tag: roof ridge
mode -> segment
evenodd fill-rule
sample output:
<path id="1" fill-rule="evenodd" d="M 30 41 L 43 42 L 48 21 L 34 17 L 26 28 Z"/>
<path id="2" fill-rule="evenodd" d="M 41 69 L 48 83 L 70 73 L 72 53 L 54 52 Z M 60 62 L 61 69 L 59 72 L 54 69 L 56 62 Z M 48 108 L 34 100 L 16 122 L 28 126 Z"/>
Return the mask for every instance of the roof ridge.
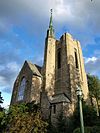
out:
<path id="1" fill-rule="evenodd" d="M 41 74 L 38 68 L 36 67 L 39 67 L 35 64 L 31 64 L 33 63 L 30 61 L 26 61 L 29 67 L 33 73 L 34 74 L 39 75 L 37 76 L 41 76 Z"/>

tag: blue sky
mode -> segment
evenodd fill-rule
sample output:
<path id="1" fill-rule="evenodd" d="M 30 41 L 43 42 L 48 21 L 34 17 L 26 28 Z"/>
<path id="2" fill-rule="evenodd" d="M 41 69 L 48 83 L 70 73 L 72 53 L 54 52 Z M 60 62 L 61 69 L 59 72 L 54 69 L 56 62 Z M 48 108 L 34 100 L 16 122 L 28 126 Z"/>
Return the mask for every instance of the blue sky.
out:
<path id="1" fill-rule="evenodd" d="M 100 13 L 100 0 L 93 0 L 91 3 L 91 0 L 38 0 L 40 1 L 34 0 L 0 0 L 0 90 L 4 99 L 4 103 L 3 106 L 8 107 L 6 106 L 10 104 L 11 94 L 12 90 L 14 81 L 20 70 L 25 60 L 28 60 L 39 65 L 42 65 L 43 61 L 44 51 L 44 46 L 47 28 L 48 28 L 50 13 L 50 9 L 53 8 L 53 23 L 55 31 L 55 35 L 58 40 L 64 32 L 70 32 L 68 33 L 72 34 L 73 38 L 78 40 L 81 42 L 81 46 L 83 51 L 83 56 L 84 56 L 86 72 L 96 75 L 100 77 Z"/>

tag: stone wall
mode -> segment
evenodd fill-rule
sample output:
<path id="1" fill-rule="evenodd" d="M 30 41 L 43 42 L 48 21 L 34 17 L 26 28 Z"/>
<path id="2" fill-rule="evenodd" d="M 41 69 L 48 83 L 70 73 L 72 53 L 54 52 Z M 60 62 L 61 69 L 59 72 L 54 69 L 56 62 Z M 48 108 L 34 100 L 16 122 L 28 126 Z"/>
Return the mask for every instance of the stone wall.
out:
<path id="1" fill-rule="evenodd" d="M 52 121 L 56 121 L 59 113 L 61 112 L 61 108 L 62 109 L 64 114 L 66 117 L 70 117 L 73 113 L 76 106 L 77 99 L 76 90 L 76 85 L 80 85 L 83 91 L 84 99 L 87 100 L 88 96 L 88 91 L 86 75 L 85 71 L 83 58 L 82 54 L 82 50 L 79 42 L 73 39 L 71 35 L 69 33 L 65 33 L 60 39 L 59 42 L 57 39 L 56 43 L 55 58 L 55 95 L 61 93 L 65 93 L 68 98 L 70 101 L 70 103 L 62 104 L 57 104 L 57 112 L 56 114 L 52 114 L 51 117 Z M 58 68 L 58 56 L 57 58 L 58 51 L 60 48 L 61 56 L 61 66 L 62 67 Z M 76 64 L 75 51 L 77 55 L 77 63 L 78 67 L 77 69 Z"/>
<path id="2" fill-rule="evenodd" d="M 37 100 L 35 101 L 38 103 L 40 103 L 40 98 L 41 86 L 42 82 L 41 77 L 39 77 L 35 75 L 33 75 L 32 80 L 31 93 L 31 101 Z"/>
<path id="3" fill-rule="evenodd" d="M 45 91 L 47 91 L 48 96 L 52 96 L 54 93 L 55 79 L 55 40 L 56 39 L 52 38 L 48 37 L 50 38 L 46 38 L 46 44 L 45 42 L 46 47 L 45 45 L 45 52 L 47 52 L 43 55 L 45 55 L 44 58 L 43 72 L 44 78 L 43 76 L 44 81 L 43 79 L 44 84 L 43 82 L 44 85 L 43 85 L 45 89 Z"/>
<path id="4" fill-rule="evenodd" d="M 16 79 L 15 83 L 14 84 L 12 95 L 11 102 L 11 104 L 15 104 L 17 103 L 24 102 L 28 103 L 26 102 L 32 102 L 30 101 L 36 100 L 36 102 L 40 102 L 40 98 L 41 84 L 41 77 L 34 75 L 30 68 L 29 67 L 27 63 L 28 62 L 25 62 L 17 78 Z M 26 84 L 24 94 L 23 100 L 19 101 L 18 100 L 18 95 L 19 87 L 23 78 L 23 76 L 26 80 Z"/>

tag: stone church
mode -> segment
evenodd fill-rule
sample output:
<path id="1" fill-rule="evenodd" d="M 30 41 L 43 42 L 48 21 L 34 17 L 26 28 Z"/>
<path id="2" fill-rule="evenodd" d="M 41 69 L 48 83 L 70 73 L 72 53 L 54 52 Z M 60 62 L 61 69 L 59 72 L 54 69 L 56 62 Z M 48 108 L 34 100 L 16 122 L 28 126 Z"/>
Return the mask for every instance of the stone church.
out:
<path id="1" fill-rule="evenodd" d="M 54 30 L 52 20 L 52 11 L 51 13 L 49 27 L 47 31 L 45 42 L 44 59 L 43 66 L 41 67 L 26 60 L 21 70 L 18 75 L 14 84 L 11 101 L 11 105 L 14 104 L 22 102 L 31 102 L 35 100 L 37 104 L 38 102 L 41 106 L 41 110 L 43 117 L 47 119 L 50 118 L 52 122 L 56 122 L 57 118 L 62 111 L 66 117 L 70 117 L 73 114 L 75 107 L 77 99 L 76 92 L 76 85 L 80 86 L 83 92 L 84 100 L 87 100 L 88 96 L 88 90 L 86 74 L 84 66 L 84 63 L 82 54 L 82 50 L 80 44 L 80 42 L 74 39 L 73 38 L 69 33 L 64 33 L 58 41 L 55 37 Z"/>

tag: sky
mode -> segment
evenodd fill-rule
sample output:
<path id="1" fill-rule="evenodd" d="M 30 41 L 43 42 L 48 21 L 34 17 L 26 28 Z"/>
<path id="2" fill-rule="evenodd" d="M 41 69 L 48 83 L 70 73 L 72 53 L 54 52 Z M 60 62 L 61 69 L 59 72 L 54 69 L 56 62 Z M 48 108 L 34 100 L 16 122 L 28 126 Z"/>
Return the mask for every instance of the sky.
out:
<path id="1" fill-rule="evenodd" d="M 4 101 L 3 106 L 7 108 L 10 103 L 12 92 L 13 85 L 16 78 L 25 60 L 31 61 L 33 63 L 40 65 L 43 63 L 44 49 L 46 33 L 48 28 L 50 15 L 50 10 L 52 7 L 53 11 L 53 24 L 55 31 L 55 35 L 58 40 L 64 32 L 69 32 L 73 37 L 75 39 L 80 41 L 83 53 L 83 54 L 85 65 L 86 72 L 97 76 L 100 78 L 100 0 L 86 0 L 38 0 L 40 1 L 34 0 L 0 0 L 0 90 L 4 99 Z"/>

